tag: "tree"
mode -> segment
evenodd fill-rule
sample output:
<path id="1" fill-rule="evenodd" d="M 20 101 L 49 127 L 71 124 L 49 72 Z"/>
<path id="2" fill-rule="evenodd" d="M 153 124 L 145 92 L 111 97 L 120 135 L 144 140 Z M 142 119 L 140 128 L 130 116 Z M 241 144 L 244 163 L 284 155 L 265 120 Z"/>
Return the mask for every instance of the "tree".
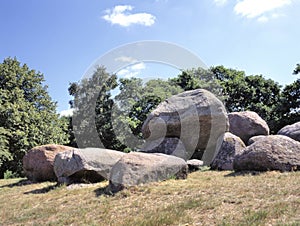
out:
<path id="1" fill-rule="evenodd" d="M 65 143 L 65 145 L 76 148 L 78 148 L 78 147 L 75 136 L 73 128 L 73 121 L 72 116 L 61 116 L 60 119 L 64 125 L 67 125 L 65 129 L 64 127 L 64 132 L 67 134 L 68 138 L 68 143 Z"/>
<path id="2" fill-rule="evenodd" d="M 296 81 L 291 84 L 285 86 L 282 92 L 281 104 L 280 107 L 281 117 L 284 125 L 291 124 L 296 123 L 294 122 L 300 121 L 300 111 L 299 113 L 300 107 L 300 79 L 297 79 Z"/>
<path id="3" fill-rule="evenodd" d="M 300 64 L 297 64 L 295 70 L 294 68 L 293 74 L 299 74 L 300 72 Z"/>
<path id="4" fill-rule="evenodd" d="M 171 79 L 171 82 L 180 87 L 185 91 L 190 90 L 199 89 L 197 88 L 205 89 L 211 92 L 221 99 L 222 101 L 222 94 L 223 88 L 220 83 L 220 82 L 216 77 L 210 70 L 206 70 L 202 68 L 199 68 L 195 69 L 185 70 L 175 78 Z"/>
<path id="5" fill-rule="evenodd" d="M 281 90 L 281 86 L 277 83 L 270 79 L 266 79 L 261 75 L 254 75 L 246 76 L 245 71 L 240 71 L 233 69 L 228 69 L 223 66 L 219 66 L 215 67 L 212 67 L 211 70 L 215 75 L 215 76 L 220 82 L 223 87 L 223 94 L 225 97 L 225 106 L 229 112 L 240 111 L 245 111 L 247 110 L 254 111 L 260 115 L 264 120 L 266 120 L 270 128 L 271 132 L 275 132 L 277 130 L 277 126 L 280 115 L 279 116 L 278 108 L 280 101 Z"/>
<path id="6" fill-rule="evenodd" d="M 300 121 L 300 79 L 298 79 L 291 84 L 286 85 L 282 91 L 280 106 L 279 105 L 278 111 L 281 113 L 280 118 L 281 116 L 281 121 L 279 125 L 279 129 L 286 125 L 292 124 Z M 299 74 L 300 72 L 300 64 L 297 64 L 295 70 L 294 68 L 293 74 Z"/>
<path id="7" fill-rule="evenodd" d="M 122 151 L 125 147 L 117 138 L 113 128 L 113 113 L 114 101 L 110 92 L 117 87 L 117 76 L 114 74 L 109 74 L 104 67 L 97 67 L 91 77 L 85 78 L 78 83 L 70 83 L 69 92 L 75 98 L 70 102 L 74 109 L 74 113 L 72 118 L 72 122 L 77 144 L 80 148 L 89 147 L 104 147 Z"/>
<path id="8" fill-rule="evenodd" d="M 246 110 L 245 102 L 248 97 L 244 95 L 243 94 L 246 89 L 247 85 L 245 79 L 245 72 L 232 69 L 228 69 L 223 66 L 216 66 L 218 67 L 214 67 L 210 68 L 215 77 L 220 83 L 223 88 L 222 93 L 222 94 L 225 98 L 225 104 L 226 108 L 229 112 L 242 111 Z"/>
<path id="9" fill-rule="evenodd" d="M 4 172 L 9 170 L 21 176 L 22 170 L 22 159 L 25 153 L 34 146 L 50 143 L 58 143 L 63 144 L 68 142 L 67 136 L 64 132 L 66 125 L 58 116 L 56 112 L 56 104 L 51 99 L 47 91 L 47 86 L 43 85 L 44 79 L 43 74 L 29 69 L 26 64 L 22 65 L 16 59 L 6 58 L 0 65 L 0 149 L 0 177 L 3 177 Z"/>

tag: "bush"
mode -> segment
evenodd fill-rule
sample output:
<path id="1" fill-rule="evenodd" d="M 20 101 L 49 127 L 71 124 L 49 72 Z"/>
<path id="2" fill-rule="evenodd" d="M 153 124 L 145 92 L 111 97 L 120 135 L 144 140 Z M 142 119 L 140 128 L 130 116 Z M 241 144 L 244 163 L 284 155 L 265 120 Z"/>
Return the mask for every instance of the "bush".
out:
<path id="1" fill-rule="evenodd" d="M 17 178 L 18 176 L 19 175 L 15 172 L 9 171 L 11 170 L 6 170 L 4 173 L 4 179 L 8 179 Z"/>

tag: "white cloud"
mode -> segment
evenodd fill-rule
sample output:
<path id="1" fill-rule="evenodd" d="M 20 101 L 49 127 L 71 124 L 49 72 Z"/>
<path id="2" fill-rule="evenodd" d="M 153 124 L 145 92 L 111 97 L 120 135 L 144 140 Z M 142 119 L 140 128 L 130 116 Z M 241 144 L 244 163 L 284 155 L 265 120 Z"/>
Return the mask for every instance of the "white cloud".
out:
<path id="1" fill-rule="evenodd" d="M 138 76 L 142 70 L 144 70 L 146 67 L 146 65 L 142 62 L 135 64 L 127 67 L 117 72 L 117 75 L 121 77 L 130 78 Z"/>
<path id="2" fill-rule="evenodd" d="M 137 61 L 136 59 L 128 56 L 122 56 L 115 59 L 115 61 L 117 61 L 127 63 L 133 63 Z"/>
<path id="3" fill-rule="evenodd" d="M 263 22 L 267 22 L 271 17 L 272 19 L 272 15 L 267 14 L 275 10 L 291 4 L 291 0 L 242 0 L 237 3 L 234 8 L 235 13 L 244 17 L 249 18 L 257 18 L 258 21 Z"/>
<path id="4" fill-rule="evenodd" d="M 268 22 L 270 18 L 266 16 L 261 16 L 256 20 L 259 22 L 264 23 Z"/>
<path id="5" fill-rule="evenodd" d="M 61 117 L 66 116 L 64 117 L 69 117 L 73 116 L 74 109 L 69 109 L 67 110 L 63 110 L 59 113 Z"/>
<path id="6" fill-rule="evenodd" d="M 124 27 L 127 27 L 134 24 L 138 24 L 146 26 L 152 26 L 155 22 L 156 17 L 152 15 L 147 13 L 131 13 L 129 12 L 133 10 L 133 7 L 129 5 L 117 5 L 111 10 L 112 9 L 105 10 L 106 14 L 102 18 L 107 21 L 113 24 L 117 24 Z"/>
<path id="7" fill-rule="evenodd" d="M 145 64 L 142 62 L 141 63 L 133 64 L 135 65 L 131 66 L 131 69 L 134 70 L 142 70 L 146 68 Z"/>
<path id="8" fill-rule="evenodd" d="M 229 0 L 213 0 L 214 2 L 217 6 L 221 6 L 225 5 L 228 1 Z"/>
<path id="9" fill-rule="evenodd" d="M 285 16 L 284 14 L 273 13 L 269 15 L 268 16 L 264 15 L 257 18 L 257 21 L 262 23 L 266 23 L 267 22 L 271 19 L 274 19 Z"/>

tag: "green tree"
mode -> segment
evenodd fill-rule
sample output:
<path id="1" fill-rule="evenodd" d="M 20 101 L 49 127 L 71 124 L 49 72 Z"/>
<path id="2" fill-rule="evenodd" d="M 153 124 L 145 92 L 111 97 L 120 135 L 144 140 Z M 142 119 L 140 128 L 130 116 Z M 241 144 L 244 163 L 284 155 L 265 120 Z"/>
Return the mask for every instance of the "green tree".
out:
<path id="1" fill-rule="evenodd" d="M 294 68 L 293 74 L 299 74 L 300 72 L 300 64 L 297 64 L 295 70 Z"/>
<path id="2" fill-rule="evenodd" d="M 185 91 L 190 90 L 199 89 L 197 88 L 205 89 L 211 92 L 221 99 L 222 100 L 224 99 L 222 98 L 223 92 L 223 88 L 220 83 L 220 81 L 216 78 L 215 74 L 210 71 L 211 70 L 206 70 L 202 68 L 195 68 L 197 69 L 193 69 L 185 70 L 175 78 L 171 79 L 171 82 L 180 87 Z"/>
<path id="3" fill-rule="evenodd" d="M 73 120 L 72 116 L 61 116 L 60 119 L 64 125 L 68 125 L 64 128 L 64 132 L 68 135 L 68 143 L 65 143 L 65 145 L 72 147 L 78 148 L 78 147 L 75 136 L 73 128 Z"/>
<path id="4" fill-rule="evenodd" d="M 240 111 L 244 111 L 248 110 L 253 111 L 257 113 L 265 120 L 266 120 L 270 128 L 271 132 L 275 132 L 277 129 L 278 120 L 280 119 L 280 115 L 278 111 L 278 107 L 280 102 L 281 88 L 279 84 L 274 81 L 270 79 L 266 79 L 261 75 L 254 75 L 246 76 L 245 71 L 240 71 L 233 69 L 228 69 L 223 66 L 217 66 L 210 69 L 215 75 L 215 76 L 220 82 L 223 87 L 223 94 L 225 97 L 225 106 L 229 112 Z"/>
<path id="5" fill-rule="evenodd" d="M 56 112 L 56 104 L 51 99 L 47 91 L 47 86 L 43 86 L 44 78 L 42 74 L 33 70 L 30 70 L 26 64 L 22 65 L 16 59 L 6 58 L 0 65 L 0 149 L 0 177 L 3 177 L 4 172 L 8 170 L 21 175 L 22 171 L 22 159 L 25 153 L 34 146 L 50 143 L 58 143 L 63 144 L 68 142 L 67 136 L 64 132 L 66 125 L 58 116 Z"/>
<path id="6" fill-rule="evenodd" d="M 300 121 L 300 79 L 298 79 L 291 84 L 286 85 L 282 91 L 280 106 L 279 106 L 278 110 L 280 113 L 281 120 L 279 124 L 278 125 L 278 130 L 286 125 L 292 124 Z M 300 64 L 297 64 L 295 70 L 294 68 L 293 74 L 299 74 L 300 72 Z"/>
<path id="7" fill-rule="evenodd" d="M 70 83 L 69 92 L 75 98 L 70 102 L 74 109 L 74 113 L 72 119 L 72 124 L 76 139 L 77 145 L 82 148 L 85 147 L 104 147 L 122 151 L 125 147 L 117 138 L 113 128 L 113 113 L 114 101 L 110 92 L 117 87 L 117 77 L 115 74 L 111 75 L 106 71 L 105 67 L 97 67 L 91 77 L 85 78 L 78 83 Z"/>

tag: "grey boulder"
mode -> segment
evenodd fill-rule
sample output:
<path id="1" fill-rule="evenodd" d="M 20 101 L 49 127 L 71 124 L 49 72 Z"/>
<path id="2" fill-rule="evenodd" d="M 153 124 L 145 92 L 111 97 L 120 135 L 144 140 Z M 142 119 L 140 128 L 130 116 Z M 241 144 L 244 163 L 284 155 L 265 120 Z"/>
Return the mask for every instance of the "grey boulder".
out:
<path id="1" fill-rule="evenodd" d="M 257 135 L 259 136 L 254 136 L 249 139 L 247 143 L 248 146 L 261 139 L 267 137 L 264 135 Z"/>
<path id="2" fill-rule="evenodd" d="M 279 130 L 277 134 L 280 135 L 284 135 L 289 137 L 297 141 L 300 141 L 300 122 L 298 122 L 291 125 L 288 125 Z"/>
<path id="3" fill-rule="evenodd" d="M 128 187 L 142 184 L 146 184 L 151 182 L 155 182 L 169 179 L 173 177 L 179 179 L 186 179 L 188 171 L 187 163 L 183 159 L 173 156 L 158 153 L 154 154 L 137 152 L 131 152 L 120 159 L 113 167 L 110 174 L 109 184 L 109 188 L 111 192 L 116 192 Z"/>
<path id="4" fill-rule="evenodd" d="M 222 170 L 233 170 L 233 163 L 235 156 L 242 153 L 242 150 L 246 148 L 246 146 L 242 140 L 240 138 L 229 132 L 227 132 L 224 137 L 222 143 L 221 147 L 219 151 L 213 161 L 211 165 L 211 169 Z"/>
<path id="5" fill-rule="evenodd" d="M 186 91 L 180 94 L 172 96 L 160 104 L 158 106 L 147 118 L 142 127 L 142 131 L 144 138 L 148 141 L 168 137 L 176 137 L 180 139 L 184 145 L 188 154 L 188 159 L 195 157 L 201 159 L 205 151 L 210 152 L 206 155 L 207 159 L 203 159 L 205 164 L 210 163 L 216 149 L 218 137 L 223 136 L 228 129 L 228 117 L 223 103 L 209 91 L 202 89 L 195 89 L 197 90 Z"/>
<path id="6" fill-rule="evenodd" d="M 189 157 L 188 153 L 186 150 L 184 145 L 179 138 L 173 137 L 165 137 L 167 138 L 163 138 L 155 140 L 151 140 L 145 143 L 141 149 L 141 152 L 150 153 L 161 153 L 169 155 L 173 155 L 182 159 L 187 160 Z"/>
<path id="7" fill-rule="evenodd" d="M 300 142 L 294 140 L 286 136 L 278 135 L 271 135 L 260 139 L 255 142 L 251 145 L 246 148 L 243 152 L 235 157 L 234 162 L 234 170 L 239 171 L 250 170 L 259 171 L 278 170 L 283 172 L 286 171 L 295 171 L 300 169 Z"/>
<path id="8" fill-rule="evenodd" d="M 74 149 L 70 151 L 62 152 L 56 155 L 54 162 L 54 171 L 60 183 L 65 183 L 69 184 L 75 182 L 97 182 L 101 181 L 105 179 L 109 179 L 111 169 L 115 163 L 119 161 L 119 159 L 125 155 L 125 153 L 120 152 L 108 149 L 96 148 L 87 148 L 83 149 Z"/>
<path id="9" fill-rule="evenodd" d="M 246 111 L 242 112 L 233 112 L 228 114 L 229 122 L 229 132 L 241 138 L 246 145 L 248 141 L 251 137 L 259 135 L 269 135 L 269 128 L 266 122 L 256 113 L 252 111 Z"/>

